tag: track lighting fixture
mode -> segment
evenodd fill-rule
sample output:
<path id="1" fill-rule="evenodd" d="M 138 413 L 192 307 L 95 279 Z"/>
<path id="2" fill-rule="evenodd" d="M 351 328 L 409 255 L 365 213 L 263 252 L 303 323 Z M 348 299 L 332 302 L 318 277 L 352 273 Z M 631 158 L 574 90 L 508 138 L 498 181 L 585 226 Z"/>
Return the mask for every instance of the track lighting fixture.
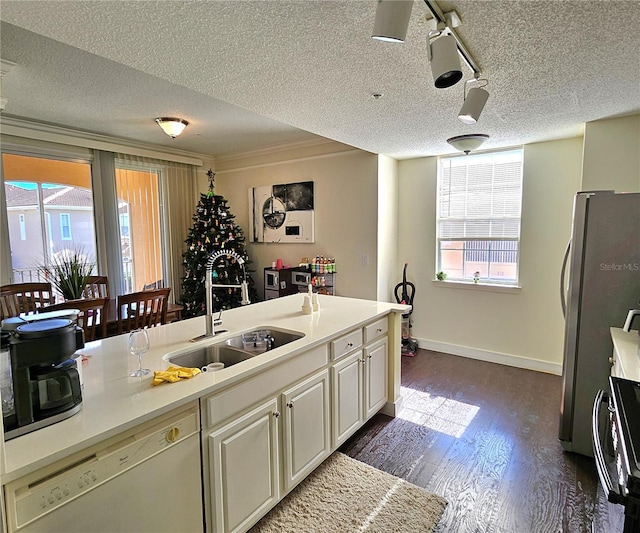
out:
<path id="1" fill-rule="evenodd" d="M 413 0 L 378 0 L 372 38 L 383 41 L 392 42 L 404 42 L 406 35 L 413 5 Z"/>
<path id="2" fill-rule="evenodd" d="M 428 54 L 434 81 L 435 88 L 447 88 L 452 86 L 462 79 L 463 74 L 461 69 L 456 40 L 452 35 L 439 32 L 429 32 L 428 43 Z"/>
<path id="3" fill-rule="evenodd" d="M 489 96 L 489 93 L 484 89 L 488 84 L 488 80 L 476 78 L 465 82 L 464 95 L 464 102 L 458 115 L 458 119 L 465 124 L 475 124 L 478 120 L 481 114 Z M 467 85 L 471 83 L 481 83 L 482 85 L 472 88 L 467 92 Z"/>
<path id="4" fill-rule="evenodd" d="M 468 134 L 451 137 L 446 141 L 458 150 L 464 152 L 467 156 L 472 151 L 480 147 L 490 136 L 486 134 Z"/>
<path id="5" fill-rule="evenodd" d="M 177 136 L 181 134 L 184 129 L 188 124 L 187 121 L 179 118 L 167 117 L 162 117 L 154 119 L 156 122 L 166 134 L 172 138 L 176 138 Z"/>

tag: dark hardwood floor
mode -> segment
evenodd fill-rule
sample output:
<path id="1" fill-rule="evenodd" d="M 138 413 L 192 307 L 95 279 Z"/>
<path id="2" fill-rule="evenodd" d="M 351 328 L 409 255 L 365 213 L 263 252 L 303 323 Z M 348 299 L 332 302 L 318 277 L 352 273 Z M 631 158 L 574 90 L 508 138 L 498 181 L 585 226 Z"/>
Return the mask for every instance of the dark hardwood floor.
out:
<path id="1" fill-rule="evenodd" d="M 607 502 L 599 485 L 593 459 L 564 451 L 557 437 L 561 383 L 561 377 L 419 349 L 416 357 L 402 357 L 402 392 L 404 408 L 399 417 L 393 418 L 378 414 L 342 447 L 341 451 L 352 457 L 445 497 L 449 503 L 436 532 L 508 533 L 610 533 L 622 531 L 623 508 Z"/>

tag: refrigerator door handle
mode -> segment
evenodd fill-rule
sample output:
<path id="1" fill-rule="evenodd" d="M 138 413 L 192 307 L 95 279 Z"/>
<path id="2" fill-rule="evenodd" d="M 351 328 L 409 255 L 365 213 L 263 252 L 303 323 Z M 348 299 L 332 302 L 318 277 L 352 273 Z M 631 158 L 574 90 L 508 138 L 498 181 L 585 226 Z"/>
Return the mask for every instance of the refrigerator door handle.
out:
<path id="1" fill-rule="evenodd" d="M 565 252 L 563 259 L 560 277 L 560 297 L 563 317 L 567 318 L 566 317 L 566 286 L 565 282 L 566 270 L 568 262 L 570 252 L 571 248 L 571 240 L 569 240 Z"/>

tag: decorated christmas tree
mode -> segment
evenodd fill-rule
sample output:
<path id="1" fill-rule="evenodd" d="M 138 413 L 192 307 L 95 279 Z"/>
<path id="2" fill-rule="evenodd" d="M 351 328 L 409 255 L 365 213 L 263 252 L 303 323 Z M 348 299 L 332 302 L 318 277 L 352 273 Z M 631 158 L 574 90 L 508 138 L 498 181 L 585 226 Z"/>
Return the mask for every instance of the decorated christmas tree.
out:
<path id="1" fill-rule="evenodd" d="M 249 275 L 245 239 L 242 229 L 234 222 L 235 216 L 230 212 L 226 199 L 222 196 L 214 194 L 214 172 L 210 169 L 207 173 L 209 180 L 209 191 L 200 195 L 200 200 L 192 217 L 193 223 L 186 240 L 187 250 L 183 255 L 185 274 L 182 280 L 182 290 L 183 318 L 189 318 L 205 314 L 205 278 L 207 262 L 212 253 L 225 249 L 234 252 L 244 259 L 250 288 L 250 300 L 256 302 L 257 292 Z M 225 255 L 216 260 L 213 266 L 212 284 L 240 284 L 242 280 L 242 267 L 231 257 Z M 214 288 L 212 292 L 214 313 L 241 305 L 241 290 L 232 288 Z"/>

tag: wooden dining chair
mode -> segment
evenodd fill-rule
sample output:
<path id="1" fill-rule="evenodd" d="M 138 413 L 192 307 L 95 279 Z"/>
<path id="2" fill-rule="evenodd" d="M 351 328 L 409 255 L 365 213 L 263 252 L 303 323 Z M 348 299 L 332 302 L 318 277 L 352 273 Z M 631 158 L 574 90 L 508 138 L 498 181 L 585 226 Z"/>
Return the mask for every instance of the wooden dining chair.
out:
<path id="1" fill-rule="evenodd" d="M 86 281 L 84 290 L 83 291 L 83 298 L 105 298 L 109 299 L 110 295 L 108 279 L 106 276 L 89 276 Z"/>
<path id="2" fill-rule="evenodd" d="M 40 308 L 54 303 L 54 298 L 51 283 L 47 282 L 30 282 L 4 285 L 0 287 L 0 320 L 8 317 L 17 316 L 23 313 L 29 314 L 37 312 Z"/>
<path id="3" fill-rule="evenodd" d="M 89 342 L 95 340 L 107 337 L 107 312 L 108 298 L 81 298 L 83 299 L 68 300 L 62 303 L 51 305 L 40 309 L 41 312 L 71 309 L 76 309 L 80 311 L 77 320 L 77 324 L 83 329 L 85 342 Z"/>
<path id="4" fill-rule="evenodd" d="M 125 333 L 138 328 L 149 327 L 165 324 L 167 315 L 168 299 L 171 288 L 163 288 L 161 289 L 142 291 L 118 296 L 116 305 L 118 328 L 118 334 Z"/>

